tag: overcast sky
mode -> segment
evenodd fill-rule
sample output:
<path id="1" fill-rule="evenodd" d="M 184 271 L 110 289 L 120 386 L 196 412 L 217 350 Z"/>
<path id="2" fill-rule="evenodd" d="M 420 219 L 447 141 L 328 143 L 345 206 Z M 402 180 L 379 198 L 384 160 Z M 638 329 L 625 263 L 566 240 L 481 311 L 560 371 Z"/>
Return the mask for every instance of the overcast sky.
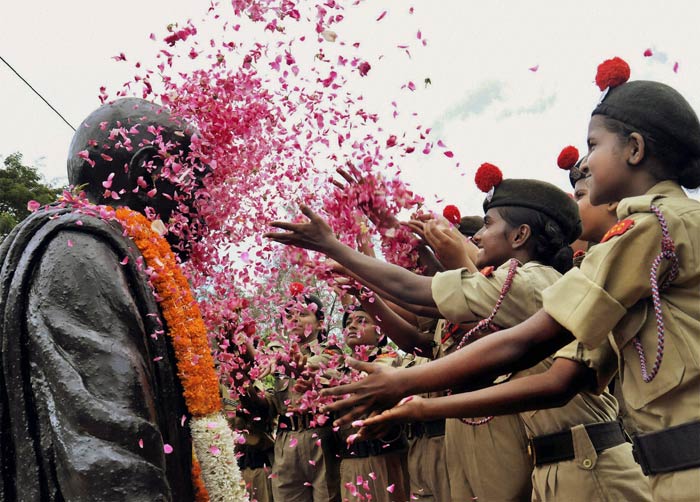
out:
<path id="1" fill-rule="evenodd" d="M 479 212 L 482 197 L 473 186 L 473 170 L 485 160 L 500 166 L 507 177 L 532 177 L 549 180 L 569 190 L 567 178 L 554 164 L 561 147 L 573 144 L 583 151 L 589 114 L 601 94 L 593 83 L 596 66 L 604 59 L 618 55 L 631 63 L 633 79 L 656 79 L 676 87 L 698 111 L 700 107 L 700 7 L 697 2 L 605 1 L 513 2 L 452 0 L 411 1 L 369 1 L 347 10 L 341 36 L 361 42 L 362 56 L 373 65 L 369 77 L 348 83 L 367 100 L 367 110 L 382 112 L 386 129 L 403 130 L 410 111 L 418 112 L 419 122 L 435 131 L 455 154 L 455 159 L 413 156 L 404 165 L 404 175 L 416 191 L 429 198 L 434 195 L 460 207 L 463 213 Z M 131 61 L 153 58 L 155 47 L 148 34 L 162 34 L 167 23 L 201 18 L 209 2 L 186 0 L 123 0 L 117 3 L 88 0 L 6 2 L 0 8 L 0 53 L 75 126 L 99 104 L 97 97 L 101 84 L 114 89 L 133 77 L 132 67 L 111 58 L 123 51 Z M 64 179 L 66 153 L 73 132 L 6 67 L 0 63 L 0 108 L 3 118 L 0 128 L 0 157 L 19 150 L 27 161 L 39 165 L 48 180 Z M 412 50 L 410 59 L 395 46 L 403 40 L 415 43 L 418 28 L 429 45 Z M 392 120 L 390 101 L 395 100 L 406 113 Z M 400 88 L 409 80 L 417 84 L 415 93 Z M 655 53 L 651 58 L 642 55 L 648 47 Z M 375 18 L 386 9 L 387 15 L 378 23 Z M 412 17 L 406 12 L 411 4 L 416 8 Z"/>

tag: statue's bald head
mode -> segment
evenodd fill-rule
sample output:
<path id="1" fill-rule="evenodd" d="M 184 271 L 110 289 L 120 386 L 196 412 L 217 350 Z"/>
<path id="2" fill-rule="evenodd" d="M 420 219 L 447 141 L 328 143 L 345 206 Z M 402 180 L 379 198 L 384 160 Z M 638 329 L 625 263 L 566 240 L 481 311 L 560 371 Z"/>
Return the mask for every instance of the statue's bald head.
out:
<path id="1" fill-rule="evenodd" d="M 199 168 L 193 167 L 190 157 L 190 146 L 193 129 L 170 114 L 168 110 L 160 106 L 138 98 L 124 98 L 103 105 L 89 115 L 79 126 L 69 148 L 68 167 L 69 183 L 74 186 L 82 186 L 91 201 L 99 204 L 122 205 L 143 213 L 148 206 L 167 223 L 176 207 L 191 206 L 194 191 L 200 186 L 201 174 Z"/>

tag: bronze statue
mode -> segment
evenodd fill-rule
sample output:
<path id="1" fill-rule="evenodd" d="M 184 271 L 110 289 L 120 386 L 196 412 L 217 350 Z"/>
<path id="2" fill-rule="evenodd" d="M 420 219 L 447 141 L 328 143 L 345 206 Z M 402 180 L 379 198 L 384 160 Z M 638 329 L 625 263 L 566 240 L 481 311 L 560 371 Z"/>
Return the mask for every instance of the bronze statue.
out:
<path id="1" fill-rule="evenodd" d="M 172 348 L 157 314 L 159 309 L 142 268 L 139 250 L 116 222 L 83 214 L 68 207 L 57 207 L 35 212 L 13 230 L 0 247 L 0 338 L 2 345 L 0 385 L 0 501 L 120 500 L 137 501 L 174 500 L 193 500 L 191 438 L 180 419 L 187 414 Z M 189 150 L 191 134 L 162 108 L 139 99 L 123 99 L 100 107 L 81 124 L 71 144 L 68 163 L 69 178 L 72 185 L 82 185 L 90 201 L 157 214 L 163 220 L 192 215 L 189 195 L 170 180 L 197 175 L 180 170 Z M 177 244 L 177 233 L 170 235 L 171 244 Z"/>

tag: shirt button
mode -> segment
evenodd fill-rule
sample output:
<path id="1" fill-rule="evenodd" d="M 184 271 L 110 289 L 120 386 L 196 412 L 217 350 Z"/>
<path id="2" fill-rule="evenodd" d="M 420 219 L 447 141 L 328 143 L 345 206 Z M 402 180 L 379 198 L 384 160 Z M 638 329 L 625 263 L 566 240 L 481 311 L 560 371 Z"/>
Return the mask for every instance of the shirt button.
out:
<path id="1" fill-rule="evenodd" d="M 592 467 L 593 463 L 591 459 L 587 458 L 583 460 L 582 464 L 584 468 L 589 469 Z"/>

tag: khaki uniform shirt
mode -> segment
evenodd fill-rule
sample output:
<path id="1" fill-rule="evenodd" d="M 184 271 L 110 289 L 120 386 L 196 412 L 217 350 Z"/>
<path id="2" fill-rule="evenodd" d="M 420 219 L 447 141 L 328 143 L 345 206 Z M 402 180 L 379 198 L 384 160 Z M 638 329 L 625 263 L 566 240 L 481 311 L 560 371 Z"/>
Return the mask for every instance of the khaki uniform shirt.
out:
<path id="1" fill-rule="evenodd" d="M 617 210 L 618 219 L 631 219 L 635 224 L 624 233 L 594 247 L 586 256 L 580 269 L 572 269 L 559 281 L 544 292 L 544 310 L 586 346 L 593 348 L 605 344 L 609 333 L 611 345 L 617 353 L 623 394 L 631 417 L 642 432 L 655 431 L 700 419 L 700 290 L 700 203 L 687 197 L 677 184 L 666 180 L 656 185 L 645 195 L 621 200 Z M 642 380 L 639 357 L 631 340 L 638 335 L 643 345 L 648 371 L 653 367 L 657 349 L 657 324 L 652 301 L 649 274 L 653 260 L 661 251 L 661 227 L 657 218 L 648 208 L 652 203 L 660 209 L 666 219 L 679 261 L 679 275 L 670 287 L 660 292 L 665 330 L 663 359 L 659 372 L 651 382 L 646 383 Z M 663 260 L 659 269 L 659 284 L 669 274 L 669 261 Z M 611 379 L 608 371 L 599 374 L 599 389 Z"/>
<path id="2" fill-rule="evenodd" d="M 432 281 L 432 294 L 439 310 L 446 319 L 452 322 L 472 322 L 487 318 L 491 313 L 497 301 L 508 272 L 509 264 L 507 262 L 494 270 L 491 276 L 486 276 L 479 272 L 471 273 L 464 269 L 449 271 L 436 274 Z M 535 261 L 531 261 L 519 267 L 513 279 L 511 289 L 505 297 L 493 321 L 497 325 L 503 327 L 511 327 L 527 319 L 539 310 L 542 304 L 542 291 L 562 277 L 555 269 Z"/>
<path id="3" fill-rule="evenodd" d="M 317 366 L 321 372 L 320 383 L 324 385 L 329 384 L 335 374 L 333 369 L 329 369 L 335 359 L 342 357 L 342 352 L 336 347 L 332 347 L 316 342 L 300 347 L 301 352 L 307 356 L 307 365 L 312 366 Z M 272 393 L 268 393 L 268 398 L 276 415 L 283 415 L 287 414 L 289 408 L 293 408 L 299 405 L 301 395 L 293 390 L 296 380 L 286 375 L 279 375 L 278 373 Z"/>
<path id="4" fill-rule="evenodd" d="M 453 501 L 470 499 L 511 501 L 530 500 L 532 490 L 531 481 L 532 465 L 527 452 L 527 438 L 523 423 L 518 415 L 505 415 L 479 426 L 466 425 L 455 419 L 448 419 L 446 430 L 446 448 L 450 486 Z M 464 269 L 440 273 L 435 276 L 432 283 L 433 297 L 441 313 L 451 322 L 474 322 L 489 317 L 499 297 L 507 276 L 509 265 L 507 261 L 488 277 L 479 272 L 471 273 Z M 542 307 L 541 292 L 562 276 L 554 269 L 533 261 L 518 268 L 509 291 L 506 295 L 493 321 L 498 326 L 509 327 L 524 321 Z M 459 344 L 451 337 L 441 336 L 446 326 L 442 325 L 440 345 L 436 357 L 455 351 Z"/>

